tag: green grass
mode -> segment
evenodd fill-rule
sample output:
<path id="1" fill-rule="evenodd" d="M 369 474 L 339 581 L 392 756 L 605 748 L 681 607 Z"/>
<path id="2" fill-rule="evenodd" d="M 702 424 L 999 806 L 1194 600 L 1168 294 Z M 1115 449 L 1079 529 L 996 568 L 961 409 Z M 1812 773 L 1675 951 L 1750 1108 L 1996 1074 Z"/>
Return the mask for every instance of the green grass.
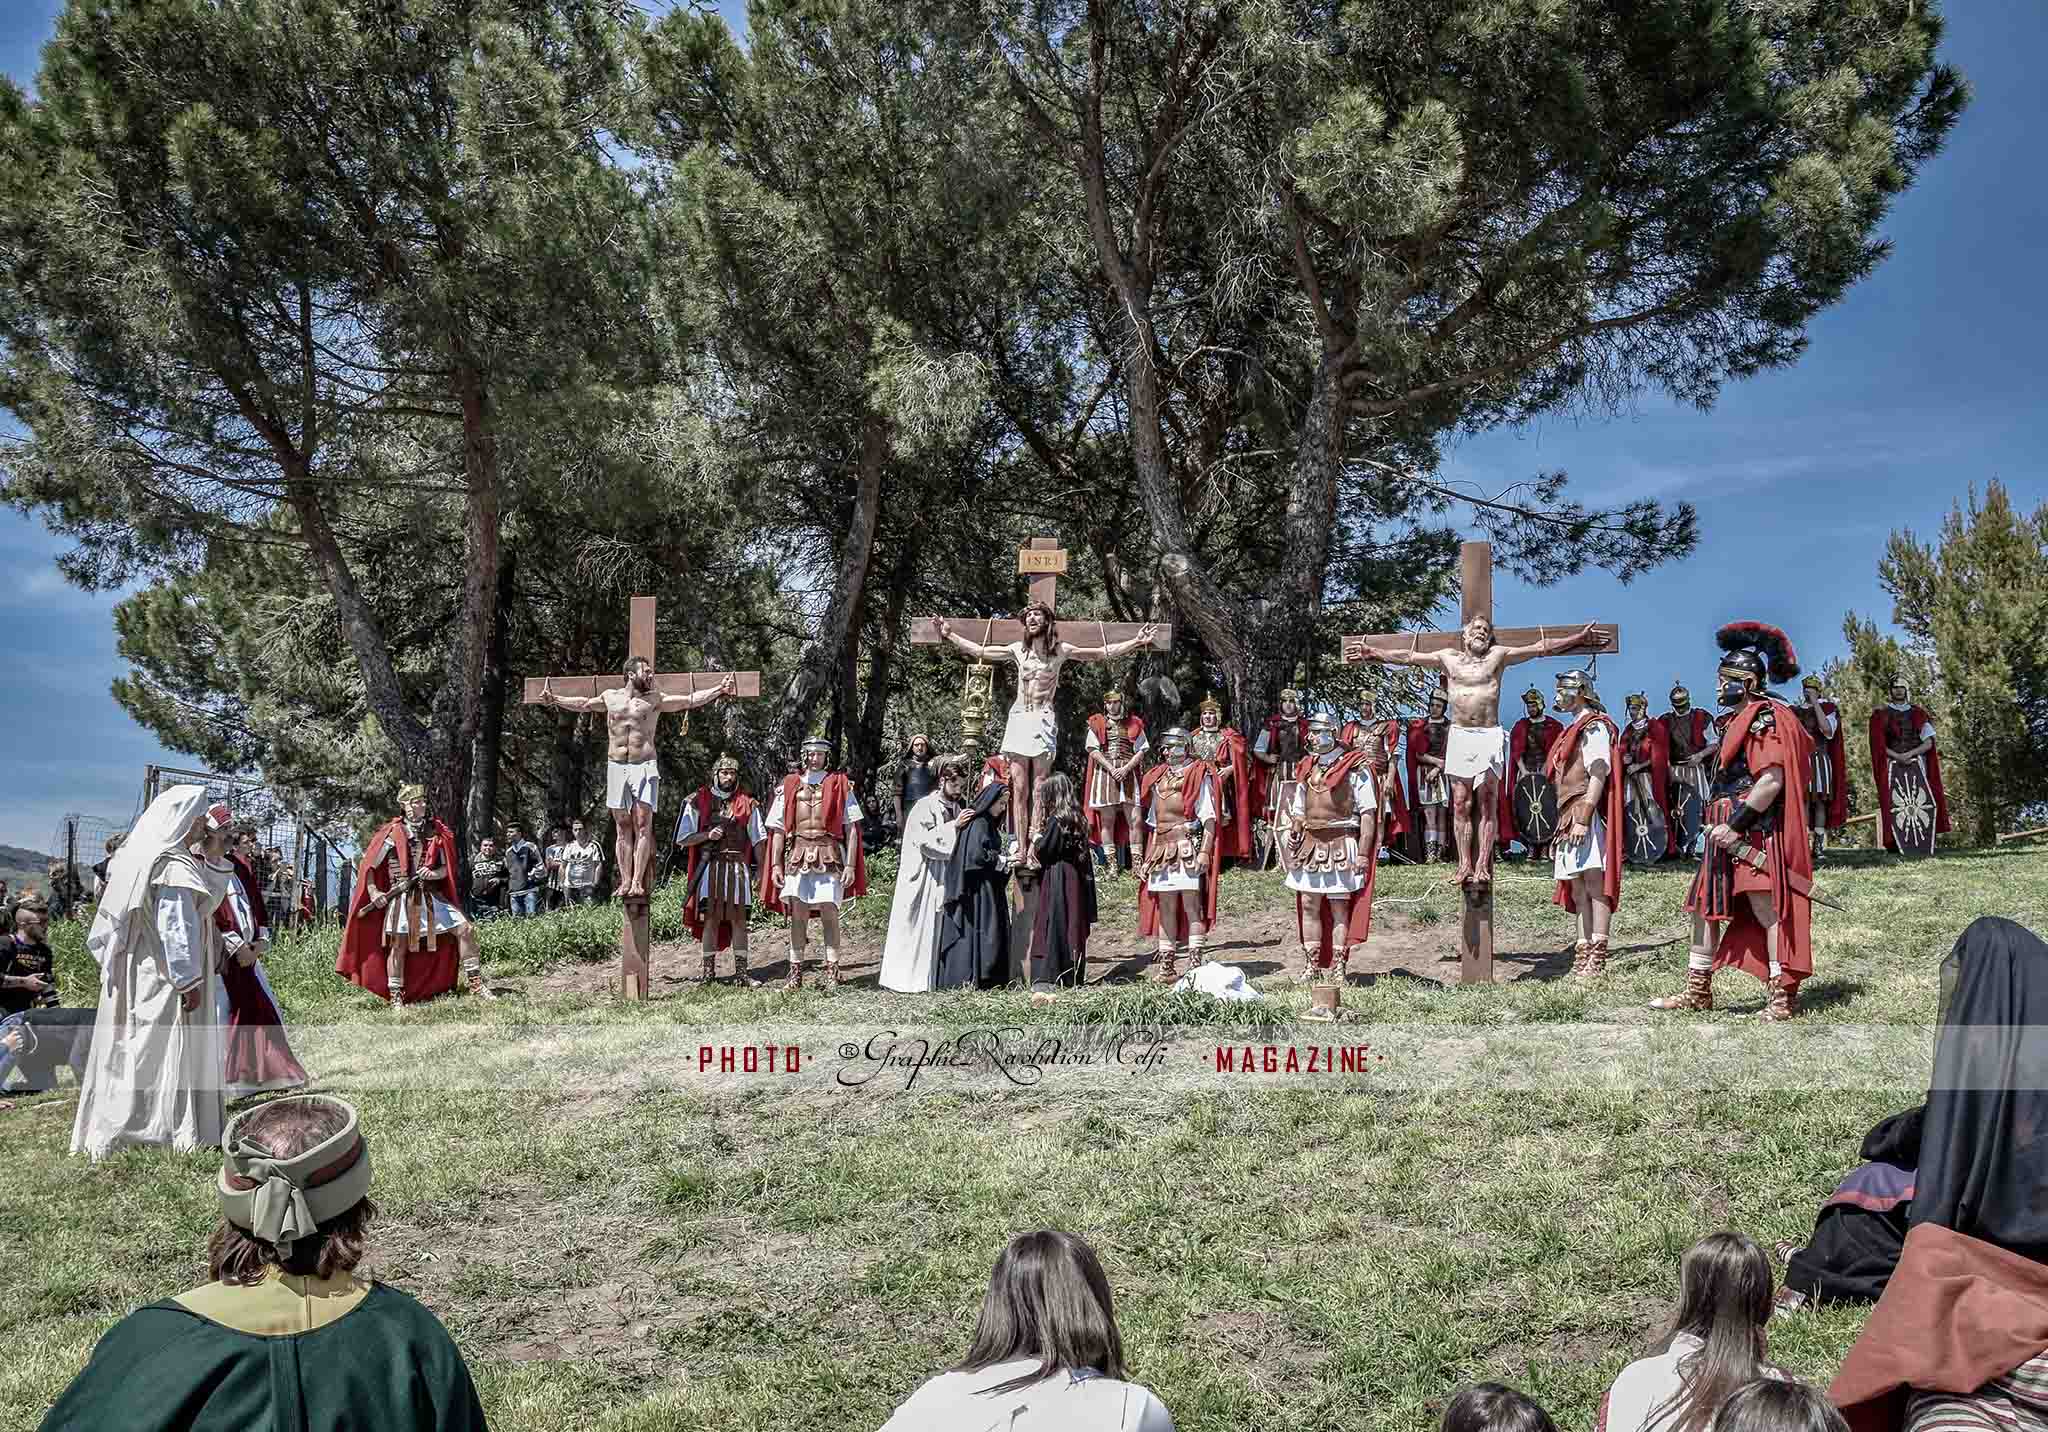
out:
<path id="1" fill-rule="evenodd" d="M 464 1345 L 495 1427 L 586 1432 L 629 1429 L 875 1428 L 922 1379 L 963 1351 L 988 1268 L 1008 1234 L 1044 1224 L 1082 1233 L 1106 1259 L 1135 1376 L 1156 1388 L 1183 1429 L 1425 1427 L 1461 1381 L 1496 1377 L 1530 1389 L 1564 1426 L 1586 1426 L 1605 1384 L 1669 1312 L 1679 1254 L 1702 1233 L 1732 1225 L 1769 1244 L 1802 1237 L 1869 1125 L 1920 1098 L 1940 960 L 1970 918 L 1996 912 L 2048 927 L 2048 852 L 1957 852 L 1918 866 L 1858 855 L 1824 867 L 1824 885 L 1847 909 L 1821 911 L 1802 1039 L 1836 1051 L 1863 1026 L 1896 1031 L 1909 1057 L 1829 1065 L 1753 1019 L 1762 991 L 1743 976 L 1721 978 L 1722 1011 L 1659 1021 L 1642 1004 L 1674 986 L 1684 965 L 1683 871 L 1631 875 L 1615 930 L 1616 962 L 1596 989 L 1541 977 L 1458 991 L 1390 973 L 1346 990 L 1346 1012 L 1376 1034 L 1473 1054 L 1457 1077 L 1285 1085 L 1202 1081 L 936 1081 L 915 1093 L 757 1080 L 732 1087 L 531 1091 L 349 1089 L 376 1143 L 379 1228 L 372 1270 L 426 1298 Z M 0 1428 L 32 1427 L 108 1325 L 134 1305 L 199 1283 L 216 1157 L 128 1151 L 95 1168 L 66 1155 L 73 1099 L 63 1090 L 0 1115 L 0 1337 Z M 657 1025 L 819 1027 L 1168 1025 L 1195 1051 L 1238 1039 L 1323 1044 L 1352 1036 L 1292 1023 L 1306 996 L 1270 979 L 1265 1004 L 1232 1007 L 1116 984 L 1035 1013 L 1020 995 L 897 997 L 858 988 L 831 993 L 700 990 L 638 1007 L 591 996 L 436 1002 L 406 1017 L 424 1023 Z M 510 982 L 564 960 L 615 959 L 617 907 L 485 928 L 486 963 Z M 390 1014 L 334 977 L 332 937 L 282 945 L 269 968 L 294 1024 L 389 1021 Z M 1567 932 L 1545 882 L 1509 865 L 1496 896 L 1501 979 L 1554 969 Z M 1395 869 L 1381 883 L 1385 938 L 1451 942 L 1456 910 L 1434 871 Z M 1772 1353 L 1806 1376 L 1828 1377 L 1860 1327 L 1861 1310 L 1836 1308 L 1772 1326 Z M 1760 1051 L 1766 1076 L 1697 1086 L 1675 1076 L 1686 1044 L 1706 1036 Z M 1276 877 L 1231 875 L 1222 898 L 1226 924 L 1269 914 L 1282 897 Z M 1554 1033 L 1571 1050 L 1588 1030 L 1617 1042 L 1611 1059 L 1523 1064 L 1518 1043 Z M 1097 953 L 1134 949 L 1127 886 L 1107 888 Z M 63 994 L 82 1003 L 94 975 L 72 926 L 60 957 Z M 886 879 L 853 918 L 871 936 L 886 923 Z M 672 900 L 656 904 L 657 935 L 678 928 Z"/>

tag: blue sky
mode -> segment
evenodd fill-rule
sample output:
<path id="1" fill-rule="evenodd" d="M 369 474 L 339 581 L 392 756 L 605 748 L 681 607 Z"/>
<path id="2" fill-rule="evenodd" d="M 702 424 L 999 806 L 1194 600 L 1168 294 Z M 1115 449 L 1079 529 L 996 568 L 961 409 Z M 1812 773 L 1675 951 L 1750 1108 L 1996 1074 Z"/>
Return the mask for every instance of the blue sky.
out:
<path id="1" fill-rule="evenodd" d="M 1512 625 L 1614 619 L 1623 625 L 1623 654 L 1601 663 L 1600 686 L 1613 705 L 1637 687 L 1652 692 L 1655 710 L 1675 675 L 1704 697 L 1713 664 L 1712 631 L 1721 621 L 1752 617 L 1784 626 L 1810 668 L 1839 653 L 1844 612 L 1890 617 L 1874 571 L 1885 536 L 1902 526 L 1928 537 L 1971 485 L 2001 479 L 2025 510 L 2048 501 L 2048 409 L 2037 351 L 2048 313 L 2038 262 L 2048 203 L 2036 174 L 2048 149 L 2048 103 L 2032 59 L 2048 51 L 2048 8 L 2033 0 L 1950 0 L 1946 58 L 1966 71 L 1977 96 L 1944 151 L 1896 207 L 1885 228 L 1897 251 L 1878 273 L 1812 326 L 1810 352 L 1798 367 L 1730 387 L 1708 414 L 1649 399 L 1619 419 L 1544 424 L 1469 441 L 1451 452 L 1448 476 L 1493 491 L 1537 470 L 1563 468 L 1588 504 L 1646 495 L 1698 504 L 1703 538 L 1694 556 L 1624 586 L 1597 572 L 1542 591 L 1503 578 L 1495 588 L 1497 618 Z M 65 811 L 124 818 L 136 808 L 146 763 L 186 764 L 137 727 L 106 693 L 116 669 L 110 598 L 69 589 L 52 564 L 62 545 L 35 522 L 0 510 L 0 628 L 11 632 L 14 677 L 6 747 L 0 751 L 0 843 L 41 847 Z M 0 69 L 30 82 L 59 0 L 0 0 Z"/>

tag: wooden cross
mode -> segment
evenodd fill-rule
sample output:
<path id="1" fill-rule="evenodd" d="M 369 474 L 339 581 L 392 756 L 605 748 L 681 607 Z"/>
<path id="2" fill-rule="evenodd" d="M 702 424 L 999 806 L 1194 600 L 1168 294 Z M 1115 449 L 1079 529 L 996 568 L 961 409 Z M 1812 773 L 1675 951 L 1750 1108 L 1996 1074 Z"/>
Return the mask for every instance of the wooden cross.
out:
<path id="1" fill-rule="evenodd" d="M 1447 632 L 1376 634 L 1346 639 L 1383 647 L 1404 645 L 1412 652 L 1423 653 L 1454 649 L 1463 641 L 1463 626 L 1478 616 L 1493 623 L 1491 548 L 1487 542 L 1464 542 L 1460 548 L 1460 630 Z M 1472 887 L 1466 887 L 1459 951 L 1461 984 L 1493 982 L 1493 889 L 1488 883 L 1475 898 Z M 1582 623 L 1569 626 L 1494 628 L 1494 643 L 1506 646 L 1524 646 L 1578 630 Z M 1620 652 L 1619 626 L 1602 623 L 1596 627 L 1598 644 L 1577 648 L 1590 654 Z"/>
<path id="2" fill-rule="evenodd" d="M 1018 552 L 1017 571 L 1030 577 L 1029 599 L 1057 612 L 1057 578 L 1067 571 L 1067 555 L 1055 538 L 1034 538 Z M 1021 620 L 974 617 L 946 618 L 963 635 L 986 646 L 1008 644 L 1025 638 Z M 1087 645 L 1103 646 L 1137 637 L 1145 623 L 1093 622 L 1062 617 L 1058 621 L 1068 641 L 1077 636 Z M 938 645 L 944 641 L 928 618 L 916 618 L 911 626 L 911 642 L 918 645 Z M 1151 645 L 1155 650 L 1170 650 L 1173 626 L 1159 623 Z"/>
<path id="3" fill-rule="evenodd" d="M 625 900 L 621 937 L 621 993 L 644 1001 L 648 996 L 648 962 L 651 945 L 651 923 L 648 900 L 644 896 Z M 688 695 L 721 685 L 729 675 L 736 679 L 736 697 L 759 697 L 762 685 L 759 671 L 659 673 L 653 675 L 654 691 L 659 694 Z M 548 691 L 557 696 L 587 698 L 628 685 L 622 672 L 599 676 L 526 677 L 523 684 L 523 704 L 540 704 Z M 630 597 L 628 659 L 641 658 L 654 665 L 657 603 L 653 596 Z"/>

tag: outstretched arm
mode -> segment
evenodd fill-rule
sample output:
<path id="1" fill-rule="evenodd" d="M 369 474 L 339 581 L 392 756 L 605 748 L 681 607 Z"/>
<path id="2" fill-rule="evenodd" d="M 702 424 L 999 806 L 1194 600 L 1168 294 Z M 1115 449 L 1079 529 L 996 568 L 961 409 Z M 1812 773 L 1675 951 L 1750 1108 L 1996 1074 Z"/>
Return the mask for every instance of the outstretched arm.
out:
<path id="1" fill-rule="evenodd" d="M 665 694 L 661 697 L 660 710 L 664 713 L 676 713 L 697 709 L 723 696 L 735 694 L 737 689 L 737 680 L 735 675 L 728 673 L 719 685 L 694 692 Z"/>
<path id="2" fill-rule="evenodd" d="M 1533 659 L 1559 655 L 1587 647 L 1597 650 L 1602 642 L 1597 624 L 1589 622 L 1576 632 L 1548 638 L 1528 646 L 1499 648 L 1505 666 Z"/>
<path id="3" fill-rule="evenodd" d="M 1002 658 L 1008 655 L 1008 647 L 1001 645 L 983 645 L 972 641 L 954 631 L 948 621 L 942 617 L 934 617 L 930 619 L 935 630 L 950 644 L 967 655 L 984 661 Z"/>
<path id="4" fill-rule="evenodd" d="M 1368 661 L 1383 664 L 1443 669 L 1440 653 L 1423 652 L 1397 647 L 1384 647 L 1373 644 L 1361 637 L 1346 637 L 1342 645 L 1342 658 L 1348 664 L 1360 664 Z"/>
<path id="5" fill-rule="evenodd" d="M 1147 622 L 1137 635 L 1127 640 L 1098 647 L 1084 647 L 1065 642 L 1061 643 L 1064 655 L 1067 659 L 1084 662 L 1100 661 L 1119 658 L 1150 645 L 1156 636 L 1157 624 Z"/>
<path id="6" fill-rule="evenodd" d="M 544 687 L 539 700 L 540 704 L 571 712 L 582 712 L 601 711 L 606 709 L 604 694 L 600 692 L 588 697 L 566 696 L 553 692 L 551 688 Z"/>

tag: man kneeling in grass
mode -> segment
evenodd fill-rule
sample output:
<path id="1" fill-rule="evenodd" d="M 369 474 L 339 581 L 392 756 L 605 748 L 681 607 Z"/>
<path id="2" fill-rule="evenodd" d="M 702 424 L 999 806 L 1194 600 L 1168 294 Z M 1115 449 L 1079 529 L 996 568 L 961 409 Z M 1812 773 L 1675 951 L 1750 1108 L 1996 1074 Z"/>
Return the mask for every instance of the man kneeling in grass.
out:
<path id="1" fill-rule="evenodd" d="M 224 1217 L 209 1243 L 210 1284 L 137 1310 L 112 1327 L 42 1424 L 44 1431 L 206 1432 L 281 1427 L 407 1429 L 467 1432 L 487 1425 L 461 1353 L 435 1316 L 403 1292 L 355 1276 L 376 1210 L 369 1200 L 370 1161 L 353 1107 L 322 1095 L 275 1099 L 236 1116 L 222 1135 L 225 1161 L 216 1186 Z"/>

